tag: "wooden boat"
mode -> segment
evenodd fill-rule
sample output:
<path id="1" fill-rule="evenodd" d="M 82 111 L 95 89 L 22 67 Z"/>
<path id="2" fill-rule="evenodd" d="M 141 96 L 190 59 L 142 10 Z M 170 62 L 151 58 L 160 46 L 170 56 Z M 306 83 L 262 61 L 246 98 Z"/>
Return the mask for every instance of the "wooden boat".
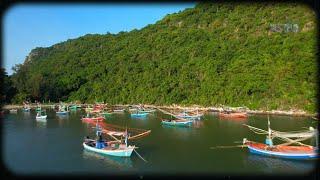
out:
<path id="1" fill-rule="evenodd" d="M 247 118 L 247 114 L 245 113 L 240 112 L 236 113 L 232 112 L 220 112 L 219 115 L 220 117 L 227 118 L 237 118 L 241 119 L 243 118 Z"/>
<path id="2" fill-rule="evenodd" d="M 102 129 L 97 123 L 96 125 L 96 132 L 97 140 L 93 140 L 88 137 L 87 137 L 83 143 L 83 145 L 84 149 L 101 154 L 106 155 L 122 157 L 130 157 L 132 153 L 132 151 L 137 147 L 133 146 L 127 144 L 129 139 L 139 138 L 144 136 L 150 133 L 152 131 L 145 131 L 141 133 L 137 134 L 133 136 L 130 136 L 127 127 L 125 131 L 116 131 L 114 130 L 116 126 L 112 125 L 105 127 L 110 129 Z M 102 132 L 115 140 L 106 141 L 108 140 L 103 140 L 102 136 Z M 117 137 L 124 137 L 124 141 L 118 139 Z"/>
<path id="3" fill-rule="evenodd" d="M 67 107 L 65 106 L 61 106 L 60 104 L 58 111 L 55 113 L 58 115 L 67 115 L 69 113 L 68 106 Z"/>
<path id="4" fill-rule="evenodd" d="M 27 107 L 25 108 L 23 108 L 22 111 L 25 112 L 30 112 L 31 108 Z"/>
<path id="5" fill-rule="evenodd" d="M 189 115 L 188 113 L 184 112 L 182 113 L 181 113 L 175 116 L 178 118 L 191 119 L 200 119 L 201 117 L 202 115 L 203 117 L 203 114 L 195 115 Z"/>
<path id="6" fill-rule="evenodd" d="M 177 126 L 189 126 L 191 125 L 193 121 L 189 120 L 184 121 L 182 120 L 162 120 L 162 122 L 160 122 L 164 125 Z"/>
<path id="7" fill-rule="evenodd" d="M 10 113 L 17 113 L 17 109 L 10 109 L 10 111 L 9 109 Z"/>
<path id="8" fill-rule="evenodd" d="M 124 109 L 114 109 L 113 112 L 120 113 L 124 112 L 126 110 Z"/>
<path id="9" fill-rule="evenodd" d="M 88 121 L 86 122 L 90 121 L 94 122 L 101 121 L 105 120 L 105 118 L 101 116 L 97 117 L 85 117 L 81 119 L 84 121 Z"/>
<path id="10" fill-rule="evenodd" d="M 144 113 L 152 113 L 156 111 L 155 109 L 140 109 L 136 111 L 139 111 L 137 112 Z"/>
<path id="11" fill-rule="evenodd" d="M 290 132 L 284 132 L 276 131 L 271 129 L 269 119 L 268 121 L 268 131 L 263 130 L 252 126 L 246 125 L 249 129 L 258 134 L 263 134 L 267 135 L 266 142 L 265 144 L 247 140 L 245 137 L 243 140 L 243 145 L 247 146 L 251 154 L 252 153 L 281 158 L 296 159 L 298 160 L 318 158 L 318 131 L 310 126 L 309 130 Z M 316 138 L 316 147 L 314 147 L 300 142 L 313 137 L 314 135 Z M 273 145 L 272 138 L 278 138 L 279 140 L 286 141 L 286 143 L 279 144 L 277 145 Z M 296 145 L 290 145 L 294 143 Z"/>
<path id="12" fill-rule="evenodd" d="M 133 117 L 145 117 L 150 113 L 146 113 L 136 112 L 137 113 L 132 113 L 130 114 L 132 118 Z"/>
<path id="13" fill-rule="evenodd" d="M 247 146 L 250 152 L 252 153 L 269 156 L 284 158 L 293 159 L 313 159 L 318 157 L 315 147 L 307 146 L 291 146 L 281 145 L 271 146 L 266 144 L 250 141 L 249 141 L 245 139 L 244 140 L 243 144 Z"/>
<path id="14" fill-rule="evenodd" d="M 97 141 L 99 140 L 85 140 L 85 142 L 83 142 L 83 146 L 86 150 L 101 154 L 106 155 L 122 157 L 130 157 L 132 153 L 135 148 L 135 146 L 130 146 L 132 145 L 127 146 L 126 144 L 119 144 L 121 145 L 115 144 L 110 144 L 104 141 L 100 142 Z"/>

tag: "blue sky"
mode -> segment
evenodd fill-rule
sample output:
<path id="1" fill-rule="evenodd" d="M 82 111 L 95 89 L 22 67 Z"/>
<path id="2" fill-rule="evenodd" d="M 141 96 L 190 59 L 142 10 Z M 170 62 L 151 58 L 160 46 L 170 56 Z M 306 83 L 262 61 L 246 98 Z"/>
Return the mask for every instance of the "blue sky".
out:
<path id="1" fill-rule="evenodd" d="M 134 29 L 140 29 L 148 24 L 152 24 L 161 19 L 166 15 L 195 6 L 195 3 L 154 3 L 118 4 L 111 3 L 107 4 L 68 4 L 57 5 L 17 4 L 6 11 L 3 17 L 3 65 L 6 69 L 9 75 L 13 73 L 11 69 L 15 64 L 23 63 L 26 57 L 31 50 L 37 47 L 47 47 L 57 43 L 82 36 L 86 34 L 104 34 L 108 32 L 113 33 L 117 33 L 121 31 L 130 31 Z"/>

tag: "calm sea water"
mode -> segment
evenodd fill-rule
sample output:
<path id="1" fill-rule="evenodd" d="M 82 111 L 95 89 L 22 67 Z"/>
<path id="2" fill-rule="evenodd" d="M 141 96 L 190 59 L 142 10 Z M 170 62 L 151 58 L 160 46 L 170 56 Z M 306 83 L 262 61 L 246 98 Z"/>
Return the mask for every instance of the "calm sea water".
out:
<path id="1" fill-rule="evenodd" d="M 10 172 L 17 175 L 83 175 L 97 174 L 101 175 L 134 174 L 156 174 L 177 175 L 181 174 L 232 175 L 252 175 L 269 174 L 274 175 L 291 174 L 304 175 L 314 171 L 316 167 L 316 161 L 306 161 L 286 160 L 250 154 L 246 148 L 213 149 L 209 147 L 240 145 L 243 138 L 260 142 L 264 142 L 265 136 L 255 134 L 242 124 L 247 124 L 267 130 L 267 116 L 250 115 L 248 119 L 240 121 L 221 119 L 214 113 L 208 113 L 200 120 L 195 122 L 191 128 L 162 126 L 160 122 L 160 117 L 166 117 L 163 113 L 156 112 L 143 119 L 131 118 L 128 113 L 113 114 L 104 122 L 118 125 L 152 130 L 151 135 L 128 143 L 138 146 L 137 152 L 148 162 L 146 163 L 133 152 L 132 156 L 128 158 L 123 158 L 99 155 L 91 152 L 85 151 L 82 146 L 83 138 L 88 135 L 93 136 L 95 131 L 87 124 L 81 121 L 82 111 L 71 112 L 68 116 L 57 116 L 53 110 L 47 109 L 47 122 L 39 122 L 35 120 L 36 113 L 32 111 L 28 113 L 22 112 L 5 114 L 2 118 L 2 155 L 3 163 Z M 302 130 L 311 126 L 316 128 L 318 122 L 308 118 L 281 116 L 269 116 L 272 129 L 283 131 Z M 306 143 L 314 143 L 312 139 Z"/>

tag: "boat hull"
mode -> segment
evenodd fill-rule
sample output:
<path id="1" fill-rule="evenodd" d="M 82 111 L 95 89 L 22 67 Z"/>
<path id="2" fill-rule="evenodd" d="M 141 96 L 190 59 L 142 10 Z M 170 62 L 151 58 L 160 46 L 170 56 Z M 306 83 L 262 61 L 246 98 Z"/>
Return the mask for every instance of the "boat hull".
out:
<path id="1" fill-rule="evenodd" d="M 99 117 L 95 118 L 82 118 L 83 121 L 91 122 L 102 121 L 106 119 L 102 117 Z"/>
<path id="2" fill-rule="evenodd" d="M 85 148 L 86 150 L 94 152 L 105 155 L 121 157 L 130 157 L 135 147 L 130 146 L 125 149 L 108 150 L 104 149 L 100 149 L 93 147 L 86 145 L 88 144 L 83 143 L 84 150 Z"/>
<path id="3" fill-rule="evenodd" d="M 59 111 L 55 113 L 58 115 L 67 115 L 68 113 L 68 111 Z"/>
<path id="4" fill-rule="evenodd" d="M 43 116 L 38 116 L 37 115 L 36 120 L 42 121 L 40 120 L 46 120 L 47 116 L 47 115 Z"/>
<path id="5" fill-rule="evenodd" d="M 192 121 L 163 121 L 161 122 L 163 125 L 176 126 L 190 126 L 192 123 Z"/>
<path id="6" fill-rule="evenodd" d="M 294 146 L 274 146 L 273 150 L 267 145 L 260 143 L 252 142 L 248 142 L 250 143 L 246 143 L 247 146 L 251 154 L 252 153 L 267 156 L 289 159 L 296 159 L 300 160 L 307 159 L 314 159 L 319 157 L 315 151 L 311 149 L 308 149 L 308 147 Z"/>
<path id="7" fill-rule="evenodd" d="M 144 117 L 148 115 L 150 113 L 133 113 L 132 112 L 131 117 Z"/>
<path id="8" fill-rule="evenodd" d="M 247 118 L 247 114 L 245 113 L 232 113 L 228 114 L 224 113 L 219 113 L 219 116 L 224 118 L 228 118 L 241 119 Z"/>

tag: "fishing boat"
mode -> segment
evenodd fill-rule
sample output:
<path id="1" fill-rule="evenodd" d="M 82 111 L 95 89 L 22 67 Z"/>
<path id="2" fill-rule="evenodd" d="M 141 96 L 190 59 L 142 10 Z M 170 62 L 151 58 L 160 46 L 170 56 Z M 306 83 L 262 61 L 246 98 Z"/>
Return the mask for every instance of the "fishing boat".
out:
<path id="1" fill-rule="evenodd" d="M 10 109 L 9 112 L 12 113 L 17 113 L 17 109 Z"/>
<path id="2" fill-rule="evenodd" d="M 36 120 L 41 121 L 46 120 L 47 116 L 46 113 L 45 115 L 43 111 L 40 112 L 38 112 L 36 116 Z"/>
<path id="3" fill-rule="evenodd" d="M 195 111 L 188 111 L 184 110 L 184 111 L 176 115 L 175 116 L 175 117 L 180 118 L 192 120 L 198 120 L 204 115 L 201 113 L 199 113 L 198 109 Z"/>
<path id="4" fill-rule="evenodd" d="M 69 109 L 74 111 L 78 109 L 79 108 L 81 108 L 81 106 L 75 105 L 71 105 L 69 108 Z"/>
<path id="5" fill-rule="evenodd" d="M 163 120 L 160 122 L 164 125 L 177 126 L 189 126 L 191 125 L 193 121 L 191 120 L 169 120 L 165 119 L 167 120 Z"/>
<path id="6" fill-rule="evenodd" d="M 22 109 L 23 112 L 30 112 L 31 109 L 29 105 L 25 103 L 24 102 L 24 107 Z"/>
<path id="7" fill-rule="evenodd" d="M 265 144 L 247 140 L 245 137 L 243 140 L 243 145 L 247 146 L 251 154 L 252 153 L 262 155 L 275 157 L 280 158 L 294 159 L 301 160 L 314 159 L 319 157 L 318 152 L 318 130 L 311 127 L 307 130 L 303 131 L 288 132 L 284 132 L 276 131 L 271 129 L 269 119 L 268 122 L 268 131 L 263 130 L 252 126 L 246 125 L 249 129 L 258 134 L 263 134 L 267 135 L 265 142 Z M 305 144 L 301 142 L 313 137 L 316 136 L 316 147 Z M 273 137 L 283 141 L 286 141 L 286 143 L 275 145 L 273 143 Z"/>
<path id="8" fill-rule="evenodd" d="M 67 115 L 69 113 L 68 106 L 65 106 L 59 105 L 58 111 L 55 113 L 58 115 Z"/>
<path id="9" fill-rule="evenodd" d="M 193 115 L 188 114 L 187 112 L 182 112 L 184 113 L 181 113 L 175 116 L 178 118 L 193 119 L 200 119 L 201 117 L 202 115 L 203 117 L 203 114 Z"/>
<path id="10" fill-rule="evenodd" d="M 84 143 L 83 141 L 83 146 L 86 150 L 101 154 L 106 155 L 122 157 L 130 157 L 135 147 L 130 145 L 128 147 L 127 144 L 110 144 L 103 140 L 94 140 L 86 139 Z"/>
<path id="11" fill-rule="evenodd" d="M 247 113 L 241 112 L 232 112 L 227 111 L 223 112 L 220 112 L 219 115 L 220 117 L 225 118 L 241 119 L 247 118 L 248 114 L 247 116 Z"/>
<path id="12" fill-rule="evenodd" d="M 132 136 L 128 133 L 128 128 L 124 131 L 116 131 L 114 130 L 114 126 L 107 126 L 107 127 L 112 129 L 113 130 L 103 129 L 97 124 L 96 127 L 96 133 L 97 139 L 95 139 L 97 140 L 91 139 L 87 136 L 84 141 L 83 144 L 84 149 L 97 153 L 105 155 L 115 156 L 122 157 L 130 157 L 132 153 L 136 147 L 134 146 L 128 145 L 128 140 L 141 137 L 150 133 L 152 131 L 145 131 L 139 134 Z M 108 137 L 113 139 L 114 140 L 109 140 L 103 139 L 102 134 L 104 134 L 108 135 Z M 124 140 L 122 140 L 122 137 L 124 137 Z M 118 139 L 121 138 L 121 140 Z"/>
<path id="13" fill-rule="evenodd" d="M 112 115 L 112 112 L 104 111 L 106 112 L 101 112 L 100 115 L 103 116 L 107 117 L 108 116 Z"/>
<path id="14" fill-rule="evenodd" d="M 31 108 L 29 107 L 25 107 L 21 110 L 24 112 L 30 112 Z"/>
<path id="15" fill-rule="evenodd" d="M 124 109 L 114 109 L 113 112 L 120 113 L 122 113 L 126 110 Z"/>
<path id="16" fill-rule="evenodd" d="M 132 116 L 130 117 L 145 117 L 150 113 L 147 113 L 138 111 L 134 113 L 129 114 Z"/>
<path id="17" fill-rule="evenodd" d="M 88 121 L 86 122 L 90 121 L 94 122 L 101 121 L 105 120 L 105 118 L 101 116 L 97 117 L 89 117 L 87 113 L 87 117 L 83 117 L 82 120 L 84 121 Z"/>
<path id="18" fill-rule="evenodd" d="M 156 111 L 155 109 L 138 109 L 137 111 L 141 113 L 152 113 Z"/>

